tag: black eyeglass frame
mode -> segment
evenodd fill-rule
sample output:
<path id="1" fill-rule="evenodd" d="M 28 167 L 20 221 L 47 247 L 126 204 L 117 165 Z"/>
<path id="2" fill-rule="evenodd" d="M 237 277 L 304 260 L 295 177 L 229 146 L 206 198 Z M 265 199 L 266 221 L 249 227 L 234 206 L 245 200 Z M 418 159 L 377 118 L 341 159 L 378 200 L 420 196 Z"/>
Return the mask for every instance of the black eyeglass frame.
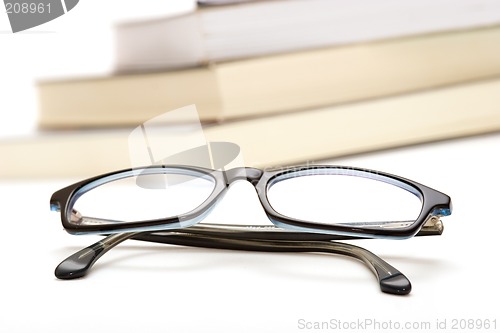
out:
<path id="1" fill-rule="evenodd" d="M 450 196 L 414 181 L 387 173 L 366 169 L 345 166 L 319 165 L 300 166 L 274 170 L 262 170 L 254 168 L 244 167 L 236 168 L 225 171 L 207 169 L 201 167 L 177 165 L 155 165 L 141 168 L 120 170 L 89 178 L 66 187 L 54 193 L 51 198 L 50 203 L 52 210 L 61 212 L 61 221 L 66 231 L 72 234 L 83 234 L 94 233 L 103 234 L 127 232 L 166 230 L 184 228 L 191 226 L 201 221 L 222 198 L 231 184 L 237 180 L 246 180 L 253 184 L 257 192 L 261 204 L 270 221 L 278 227 L 285 229 L 297 231 L 366 238 L 382 238 L 403 239 L 412 237 L 418 233 L 426 223 L 434 217 L 451 215 L 452 207 Z M 274 210 L 267 197 L 267 189 L 279 181 L 291 178 L 300 175 L 344 175 L 368 178 L 385 182 L 402 188 L 416 195 L 422 201 L 422 208 L 419 215 L 415 221 L 406 227 L 381 229 L 334 224 L 327 224 L 296 219 L 280 214 Z M 111 225 L 89 225 L 72 223 L 69 218 L 72 212 L 72 206 L 79 196 L 90 190 L 108 182 L 137 175 L 171 173 L 195 175 L 202 177 L 211 177 L 215 183 L 214 189 L 210 195 L 200 206 L 185 214 L 174 217 L 136 222 L 125 222 Z"/>

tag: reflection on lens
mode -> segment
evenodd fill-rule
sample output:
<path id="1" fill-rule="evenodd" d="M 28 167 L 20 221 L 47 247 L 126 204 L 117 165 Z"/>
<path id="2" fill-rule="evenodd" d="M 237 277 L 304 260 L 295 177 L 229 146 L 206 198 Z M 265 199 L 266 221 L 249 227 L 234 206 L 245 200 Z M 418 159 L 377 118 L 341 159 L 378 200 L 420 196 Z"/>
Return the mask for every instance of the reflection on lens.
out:
<path id="1" fill-rule="evenodd" d="M 154 173 L 130 174 L 123 178 L 110 180 L 101 185 L 95 184 L 90 184 L 77 199 L 71 209 L 70 220 L 76 224 L 113 224 L 125 222 L 135 222 L 176 217 L 190 212 L 198 207 L 209 198 L 215 187 L 215 180 L 209 175 L 193 173 L 185 174 L 181 172 L 168 171 L 163 173 Z"/>
<path id="2" fill-rule="evenodd" d="M 406 184 L 395 184 L 394 180 L 385 179 L 391 183 L 384 182 L 384 177 L 366 173 L 358 172 L 354 175 L 328 174 L 328 169 L 322 173 L 315 170 L 316 174 L 308 175 L 304 173 L 289 174 L 272 182 L 267 191 L 269 202 L 275 211 L 285 216 L 306 221 L 326 224 L 368 228 L 401 228 L 411 225 L 419 216 L 422 206 L 421 201 Z M 400 185 L 405 188 L 395 186 Z"/>

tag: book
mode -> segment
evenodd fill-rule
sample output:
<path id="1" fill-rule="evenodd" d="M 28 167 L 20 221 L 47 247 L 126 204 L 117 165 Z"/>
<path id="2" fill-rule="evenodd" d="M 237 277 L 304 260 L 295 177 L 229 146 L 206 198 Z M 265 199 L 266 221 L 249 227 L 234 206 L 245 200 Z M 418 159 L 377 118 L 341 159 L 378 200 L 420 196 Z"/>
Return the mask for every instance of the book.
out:
<path id="1" fill-rule="evenodd" d="M 240 146 L 245 165 L 268 168 L 294 164 L 311 163 L 342 156 L 421 143 L 491 132 L 500 131 L 500 78 L 367 101 L 252 119 L 205 126 L 203 130 L 208 142 L 233 142 Z M 86 177 L 131 166 L 128 147 L 128 137 L 133 129 L 116 129 L 95 131 L 54 131 L 29 138 L 5 140 L 0 141 L 0 155 L 2 159 L 0 166 L 0 178 L 59 177 Z"/>
<path id="2" fill-rule="evenodd" d="M 197 68 L 156 73 L 111 76 L 91 79 L 48 81 L 38 82 L 39 106 L 39 127 L 44 128 L 65 128 L 133 126 L 164 112 L 191 104 L 196 104 L 202 121 L 207 122 L 254 117 L 284 112 L 306 110 L 319 107 L 375 98 L 493 77 L 500 74 L 500 26 L 479 29 L 418 36 L 407 38 L 312 50 L 215 64 Z"/>
<path id="3" fill-rule="evenodd" d="M 190 13 L 167 18 L 119 24 L 116 29 L 115 65 L 117 72 L 124 72 L 192 67 L 202 64 L 311 49 L 342 45 L 460 29 L 467 29 L 500 23 L 500 2 L 493 0 L 462 0 L 458 1 L 440 0 L 409 0 L 403 1 L 383 0 L 274 0 L 245 2 L 223 6 L 203 6 Z"/>

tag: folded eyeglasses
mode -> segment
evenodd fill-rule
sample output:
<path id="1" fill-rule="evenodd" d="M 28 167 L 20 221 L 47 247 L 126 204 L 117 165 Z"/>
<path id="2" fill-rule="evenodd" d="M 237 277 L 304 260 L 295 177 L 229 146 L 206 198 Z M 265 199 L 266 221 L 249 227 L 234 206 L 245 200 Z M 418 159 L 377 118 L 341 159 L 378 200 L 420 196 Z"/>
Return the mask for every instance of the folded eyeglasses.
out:
<path id="1" fill-rule="evenodd" d="M 415 236 L 440 235 L 444 229 L 440 217 L 450 215 L 452 210 L 450 197 L 440 192 L 411 180 L 378 171 L 341 166 L 321 165 L 299 166 L 276 170 L 265 170 L 241 167 L 224 171 L 192 166 L 176 165 L 160 165 L 116 171 L 84 180 L 55 192 L 50 201 L 51 210 L 60 212 L 63 227 L 71 234 L 101 234 L 107 237 L 69 257 L 55 269 L 56 278 L 71 279 L 83 277 L 100 257 L 115 246 L 128 239 L 170 244 L 210 248 L 252 251 L 287 252 L 324 252 L 351 256 L 364 262 L 374 273 L 383 292 L 402 295 L 411 292 L 411 283 L 402 273 L 366 249 L 337 241 L 364 238 L 406 239 Z M 231 184 L 238 180 L 246 180 L 255 187 L 259 200 L 272 225 L 241 225 L 200 223 L 224 196 Z"/>

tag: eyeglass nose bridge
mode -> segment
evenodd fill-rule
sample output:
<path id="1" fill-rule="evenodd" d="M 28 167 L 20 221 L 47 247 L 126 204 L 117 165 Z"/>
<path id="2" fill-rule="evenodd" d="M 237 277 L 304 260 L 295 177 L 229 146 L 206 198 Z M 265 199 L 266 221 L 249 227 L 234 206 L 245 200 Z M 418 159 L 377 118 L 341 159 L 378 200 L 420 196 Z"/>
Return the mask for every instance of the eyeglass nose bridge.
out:
<path id="1" fill-rule="evenodd" d="M 226 185 L 228 186 L 237 180 L 246 180 L 255 185 L 259 182 L 264 172 L 260 169 L 249 167 L 238 167 L 225 171 L 224 174 Z"/>

